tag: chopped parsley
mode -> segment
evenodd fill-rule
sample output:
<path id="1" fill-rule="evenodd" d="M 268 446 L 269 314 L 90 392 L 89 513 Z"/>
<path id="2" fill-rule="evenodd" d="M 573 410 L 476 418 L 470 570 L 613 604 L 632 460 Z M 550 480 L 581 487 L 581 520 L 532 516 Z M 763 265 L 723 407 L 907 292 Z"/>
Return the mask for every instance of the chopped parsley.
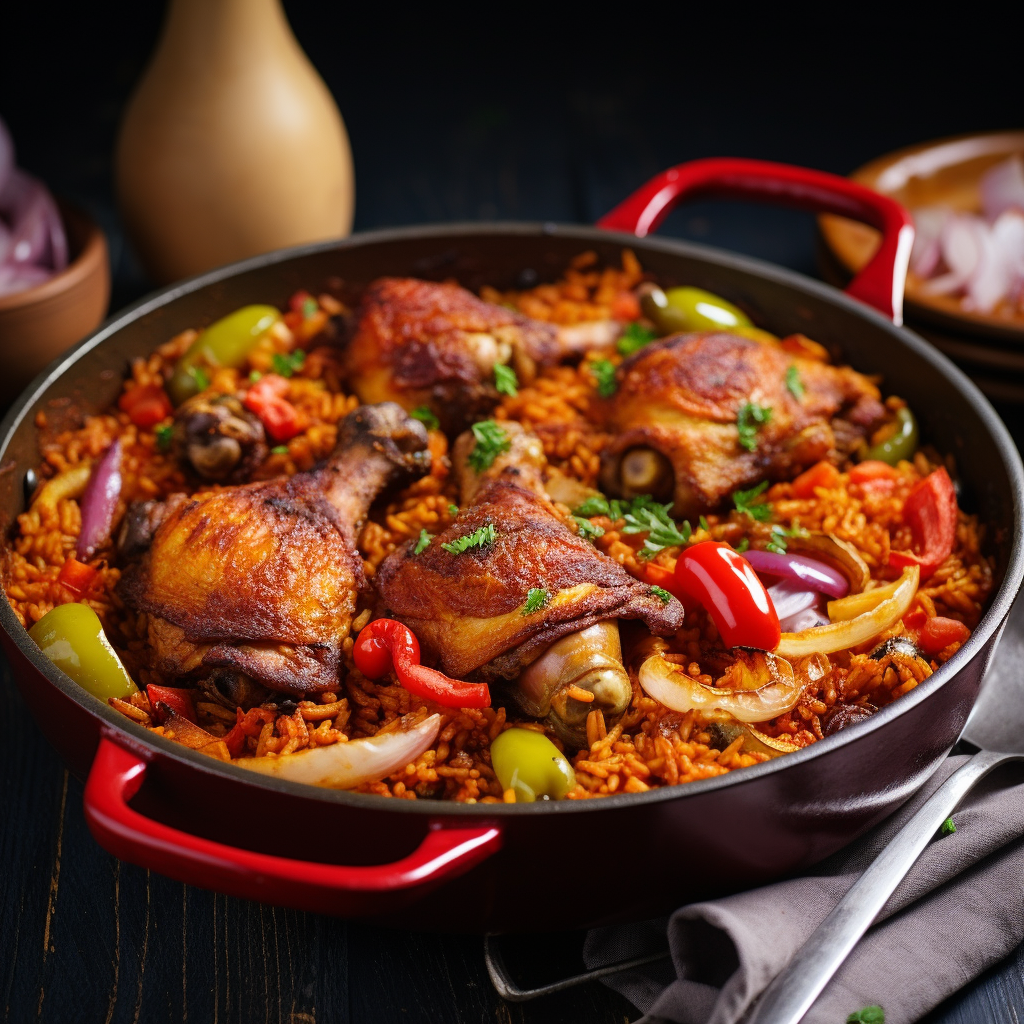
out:
<path id="1" fill-rule="evenodd" d="M 882 1007 L 878 1005 L 871 1005 L 863 1008 L 850 1014 L 846 1019 L 846 1024 L 885 1024 L 885 1016 Z"/>
<path id="2" fill-rule="evenodd" d="M 761 495 L 768 487 L 768 481 L 763 481 L 750 490 L 736 490 L 732 496 L 735 508 L 738 512 L 749 515 L 754 520 L 760 522 L 766 522 L 771 517 L 771 509 L 768 504 L 761 502 L 755 503 L 754 499 Z"/>
<path id="3" fill-rule="evenodd" d="M 157 445 L 160 451 L 166 452 L 170 449 L 173 437 L 173 426 L 165 424 L 156 427 L 154 432 L 156 437 Z"/>
<path id="4" fill-rule="evenodd" d="M 940 828 L 940 836 L 945 837 L 951 835 L 956 831 L 956 827 L 952 817 L 948 817 L 943 823 Z"/>
<path id="5" fill-rule="evenodd" d="M 205 391 L 210 385 L 210 378 L 206 371 L 201 366 L 192 366 L 188 368 L 188 374 L 192 377 L 199 392 Z"/>
<path id="6" fill-rule="evenodd" d="M 588 518 L 593 516 L 602 515 L 610 516 L 610 508 L 608 499 L 603 494 L 596 494 L 584 500 L 574 511 L 575 516 Z"/>
<path id="7" fill-rule="evenodd" d="M 705 531 L 709 531 L 709 525 L 707 520 L 702 514 L 698 520 L 700 528 Z"/>
<path id="8" fill-rule="evenodd" d="M 250 383 L 255 383 L 259 381 L 262 377 L 262 373 L 260 371 L 254 369 L 250 373 L 248 378 Z"/>
<path id="9" fill-rule="evenodd" d="M 592 362 L 589 367 L 595 379 L 597 392 L 601 397 L 606 398 L 610 397 L 616 393 L 618 386 L 616 378 L 616 366 L 608 360 L 604 359 Z"/>
<path id="10" fill-rule="evenodd" d="M 593 523 L 587 518 L 577 515 L 573 517 L 579 536 L 592 542 L 605 533 L 604 528 Z"/>
<path id="11" fill-rule="evenodd" d="M 411 417 L 421 422 L 429 430 L 438 430 L 440 425 L 438 419 L 428 406 L 422 405 L 411 411 Z"/>
<path id="12" fill-rule="evenodd" d="M 429 546 L 432 536 L 425 529 L 421 529 L 418 539 L 413 549 L 413 555 L 419 555 Z"/>
<path id="13" fill-rule="evenodd" d="M 513 368 L 497 362 L 494 367 L 495 388 L 499 393 L 515 398 L 518 394 L 518 378 Z"/>
<path id="14" fill-rule="evenodd" d="M 772 408 L 747 401 L 739 410 L 737 418 L 737 424 L 740 446 L 749 451 L 754 452 L 757 447 L 757 432 L 772 419 Z"/>
<path id="15" fill-rule="evenodd" d="M 547 605 L 550 600 L 550 594 L 546 589 L 540 588 L 531 588 L 528 593 L 526 601 L 521 614 L 525 616 L 537 612 Z"/>
<path id="16" fill-rule="evenodd" d="M 449 504 L 447 510 L 450 515 L 454 516 L 458 515 L 459 511 L 459 507 L 454 504 Z"/>
<path id="17" fill-rule="evenodd" d="M 282 444 L 274 447 L 270 450 L 272 454 L 288 454 L 289 450 L 288 446 L 286 444 Z"/>
<path id="18" fill-rule="evenodd" d="M 626 525 L 622 529 L 622 534 L 634 534 L 648 532 L 648 537 L 644 543 L 644 547 L 638 554 L 641 559 L 648 559 L 666 547 L 683 545 L 688 542 L 692 532 L 690 524 L 684 520 L 681 530 L 669 514 L 671 502 L 663 505 L 652 502 L 646 506 L 633 508 L 624 515 Z"/>
<path id="19" fill-rule="evenodd" d="M 636 321 L 628 325 L 616 343 L 617 350 L 623 356 L 629 356 L 645 346 L 655 339 L 656 335 L 651 331 L 645 328 Z"/>
<path id="20" fill-rule="evenodd" d="M 442 543 L 441 547 L 446 551 L 452 554 L 460 554 L 472 548 L 482 548 L 494 542 L 497 536 L 497 531 L 493 523 L 488 523 L 472 533 L 447 543 Z"/>
<path id="21" fill-rule="evenodd" d="M 785 376 L 785 383 L 786 387 L 794 398 L 798 401 L 802 399 L 805 393 L 805 388 L 800 377 L 799 372 L 796 365 L 790 365 L 787 370 Z"/>
<path id="22" fill-rule="evenodd" d="M 780 526 L 776 525 L 772 527 L 771 537 L 766 546 L 766 550 L 770 552 L 782 554 L 786 553 L 787 549 L 787 537 L 789 534 L 787 530 Z"/>
<path id="23" fill-rule="evenodd" d="M 308 297 L 302 301 L 301 310 L 303 317 L 307 319 L 313 316 L 318 311 L 319 307 L 316 298 Z"/>
<path id="24" fill-rule="evenodd" d="M 289 378 L 304 365 L 306 355 L 305 350 L 297 349 L 288 354 L 276 353 L 272 356 L 272 364 L 274 371 L 284 377 Z"/>
<path id="25" fill-rule="evenodd" d="M 650 592 L 661 600 L 666 605 L 672 601 L 672 595 L 667 590 L 657 585 L 650 586 Z"/>
<path id="26" fill-rule="evenodd" d="M 734 548 L 735 552 L 741 554 L 745 552 L 749 549 L 749 539 L 745 537 L 740 540 L 740 541 Z"/>
<path id="27" fill-rule="evenodd" d="M 511 446 L 511 441 L 507 433 L 493 420 L 485 420 L 472 425 L 472 431 L 477 443 L 468 456 L 468 461 L 471 468 L 477 472 L 481 472 L 491 466 L 499 454 L 509 450 Z"/>

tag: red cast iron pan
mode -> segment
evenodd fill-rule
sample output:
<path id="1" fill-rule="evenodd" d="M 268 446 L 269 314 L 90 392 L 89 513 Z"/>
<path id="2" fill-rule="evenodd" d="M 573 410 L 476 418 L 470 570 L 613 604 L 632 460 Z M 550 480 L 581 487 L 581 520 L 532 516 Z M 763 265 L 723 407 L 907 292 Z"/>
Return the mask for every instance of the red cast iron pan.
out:
<path id="1" fill-rule="evenodd" d="M 692 284 L 721 294 L 750 312 L 757 323 L 781 335 L 800 331 L 820 341 L 861 370 L 884 375 L 884 388 L 907 399 L 918 415 L 925 438 L 958 461 L 964 507 L 979 513 L 996 566 L 997 589 L 982 622 L 962 650 L 922 685 L 867 720 L 794 754 L 704 782 L 590 801 L 480 806 L 397 800 L 302 786 L 247 773 L 149 733 L 81 690 L 43 657 L 2 601 L 2 638 L 21 690 L 40 727 L 76 774 L 87 778 L 84 810 L 93 835 L 113 854 L 190 884 L 267 902 L 421 928 L 489 931 L 563 929 L 650 915 L 709 894 L 735 890 L 801 870 L 838 849 L 891 812 L 923 783 L 954 744 L 972 707 L 1021 577 L 1021 461 L 1007 431 L 980 392 L 953 365 L 916 336 L 897 327 L 912 232 L 905 212 L 892 201 L 832 175 L 751 161 L 711 160 L 681 166 L 657 177 L 592 229 L 529 224 L 464 225 L 379 232 L 258 257 L 166 289 L 119 314 L 35 379 L 0 426 L 0 523 L 7 532 L 24 505 L 24 473 L 40 463 L 35 415 L 100 410 L 116 398 L 129 358 L 146 354 L 181 330 L 208 322 L 248 302 L 282 301 L 297 287 L 316 288 L 337 277 L 356 287 L 384 274 L 458 279 L 467 286 L 513 287 L 526 273 L 551 280 L 582 250 L 616 263 L 627 244 L 664 284 Z M 886 237 L 880 253 L 845 294 L 791 272 L 701 246 L 645 238 L 678 199 L 698 192 L 777 201 L 866 220 Z"/>

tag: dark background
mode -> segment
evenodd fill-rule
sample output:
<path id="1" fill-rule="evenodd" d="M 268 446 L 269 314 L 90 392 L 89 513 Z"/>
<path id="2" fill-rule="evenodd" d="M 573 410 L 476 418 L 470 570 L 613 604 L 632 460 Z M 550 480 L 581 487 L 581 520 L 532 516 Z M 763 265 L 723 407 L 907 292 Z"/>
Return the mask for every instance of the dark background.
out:
<path id="1" fill-rule="evenodd" d="M 300 42 L 329 85 L 346 120 L 356 164 L 356 230 L 411 223 L 504 219 L 592 222 L 655 172 L 682 160 L 718 154 L 790 161 L 843 174 L 893 148 L 957 133 L 1022 127 L 1024 112 L 1020 7 L 1013 19 L 992 4 L 951 7 L 916 5 L 917 12 L 835 5 L 804 8 L 672 5 L 575 5 L 565 8 L 358 5 L 291 0 L 284 5 Z M 5 1021 L 169 1021 L 623 1021 L 637 1014 L 599 986 L 527 1006 L 504 1005 L 489 988 L 478 939 L 401 934 L 214 896 L 116 862 L 92 843 L 81 816 L 81 784 L 65 773 L 6 678 L 0 696 L 5 741 L 0 746 L 0 1000 Z M 115 275 L 114 308 L 149 288 L 120 234 L 111 185 L 111 154 L 121 111 L 155 44 L 163 11 L 157 3 L 35 4 L 8 4 L 0 13 L 0 110 L 16 140 L 20 164 L 95 215 L 109 235 Z M 814 274 L 815 232 L 811 216 L 739 204 L 701 202 L 674 213 L 662 232 L 743 251 Z M 932 1021 L 1015 1021 L 1023 1005 L 1019 953 L 938 1011 Z M 549 898 L 541 871 L 540 900 Z"/>

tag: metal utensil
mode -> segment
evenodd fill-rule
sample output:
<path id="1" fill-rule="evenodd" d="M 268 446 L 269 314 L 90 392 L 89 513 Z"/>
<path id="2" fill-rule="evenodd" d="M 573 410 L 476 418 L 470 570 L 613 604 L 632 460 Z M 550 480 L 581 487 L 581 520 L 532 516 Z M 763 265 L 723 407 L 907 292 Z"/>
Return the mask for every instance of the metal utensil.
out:
<path id="1" fill-rule="evenodd" d="M 804 1017 L 822 990 L 838 970 L 942 824 L 972 788 L 994 769 L 1008 762 L 1024 760 L 1024 674 L 1019 670 L 1024 658 L 1024 599 L 1017 599 L 1008 617 L 1007 626 L 978 700 L 961 737 L 961 745 L 978 751 L 942 784 L 894 838 L 799 949 L 783 972 L 767 987 L 746 1024 L 796 1024 Z"/>

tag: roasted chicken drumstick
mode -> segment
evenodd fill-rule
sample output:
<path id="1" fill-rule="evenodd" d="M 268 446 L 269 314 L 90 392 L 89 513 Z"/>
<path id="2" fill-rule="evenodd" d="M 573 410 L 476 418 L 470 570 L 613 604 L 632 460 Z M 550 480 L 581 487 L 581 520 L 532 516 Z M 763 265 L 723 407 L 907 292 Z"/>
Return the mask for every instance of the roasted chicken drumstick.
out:
<path id="1" fill-rule="evenodd" d="M 524 712 L 548 720 L 567 743 L 582 744 L 587 714 L 598 707 L 611 719 L 625 711 L 633 691 L 622 664 L 617 619 L 642 619 L 655 634 L 669 635 L 682 626 L 683 608 L 675 599 L 664 600 L 567 526 L 541 488 L 538 445 L 518 424 L 502 423 L 510 444 L 508 458 L 494 461 L 490 469 L 478 473 L 465 463 L 474 448 L 471 433 L 458 441 L 453 454 L 462 476 L 462 491 L 473 503 L 462 509 L 454 523 L 417 554 L 410 544 L 388 556 L 374 579 L 388 610 L 417 633 L 424 655 L 452 676 L 505 682 Z"/>
<path id="2" fill-rule="evenodd" d="M 141 556 L 125 569 L 118 591 L 131 609 L 149 614 L 148 637 L 159 668 L 176 676 L 209 676 L 213 670 L 231 670 L 269 688 L 298 696 L 332 690 L 338 687 L 342 643 L 348 635 L 359 589 L 366 584 L 355 541 L 372 500 L 394 479 L 429 467 L 425 428 L 393 403 L 360 407 L 341 423 L 336 449 L 324 467 L 286 479 L 228 488 L 191 498 L 179 494 L 166 502 L 137 505 L 130 510 L 121 539 L 123 553 Z"/>
<path id="3" fill-rule="evenodd" d="M 848 367 L 835 367 L 814 359 L 798 357 L 777 344 L 758 342 L 725 333 L 675 335 L 646 346 L 618 367 L 618 388 L 608 407 L 608 428 L 617 435 L 603 456 L 602 485 L 608 493 L 630 498 L 647 493 L 662 501 L 673 501 L 676 516 L 691 516 L 713 508 L 735 490 L 765 480 L 789 479 L 815 462 L 849 452 L 886 416 L 877 387 L 866 377 Z"/>

